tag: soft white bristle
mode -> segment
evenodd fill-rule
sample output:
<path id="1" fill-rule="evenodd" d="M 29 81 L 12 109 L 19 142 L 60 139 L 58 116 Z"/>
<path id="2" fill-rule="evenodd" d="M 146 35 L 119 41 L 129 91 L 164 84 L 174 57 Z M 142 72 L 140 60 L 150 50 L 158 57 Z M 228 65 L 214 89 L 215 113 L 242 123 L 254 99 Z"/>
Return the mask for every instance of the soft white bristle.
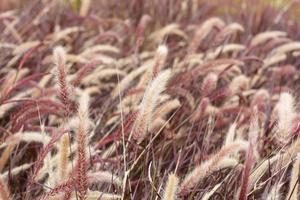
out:
<path id="1" fill-rule="evenodd" d="M 278 120 L 277 126 L 276 137 L 277 138 L 279 142 L 283 142 L 285 143 L 289 141 L 289 137 L 293 128 L 293 120 L 294 120 L 296 116 L 295 109 L 294 105 L 295 105 L 294 99 L 292 95 L 286 92 L 281 94 L 278 102 L 275 107 L 275 111 L 277 112 Z"/>
<path id="2" fill-rule="evenodd" d="M 60 66 L 64 65 L 66 61 L 66 54 L 64 49 L 62 48 L 64 47 L 59 46 L 57 47 L 55 47 L 53 51 L 53 60 L 55 65 L 59 67 Z"/>
<path id="3" fill-rule="evenodd" d="M 79 109 L 80 115 L 81 113 L 83 117 L 88 118 L 89 103 L 90 99 L 88 94 L 86 92 L 82 92 L 79 100 Z"/>
<path id="4" fill-rule="evenodd" d="M 176 193 L 179 181 L 179 178 L 174 174 L 170 174 L 168 178 L 168 180 L 166 186 L 164 195 L 163 200 L 175 200 L 176 198 Z"/>
<path id="5" fill-rule="evenodd" d="M 157 54 L 162 56 L 166 56 L 168 53 L 168 49 L 166 45 L 159 45 L 159 47 L 157 49 Z"/>
<path id="6" fill-rule="evenodd" d="M 268 192 L 267 200 L 279 200 L 281 199 L 281 195 L 280 190 L 283 184 L 281 183 L 277 183 L 279 184 L 275 184 L 271 189 L 269 193 Z"/>

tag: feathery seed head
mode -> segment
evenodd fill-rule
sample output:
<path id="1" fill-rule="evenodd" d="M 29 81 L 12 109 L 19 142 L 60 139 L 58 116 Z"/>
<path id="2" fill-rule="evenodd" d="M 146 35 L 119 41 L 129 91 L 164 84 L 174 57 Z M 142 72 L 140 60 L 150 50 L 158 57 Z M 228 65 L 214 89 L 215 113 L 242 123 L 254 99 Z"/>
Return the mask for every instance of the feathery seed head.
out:
<path id="1" fill-rule="evenodd" d="M 55 47 L 53 51 L 53 60 L 55 65 L 59 68 L 65 67 L 64 66 L 66 62 L 66 54 L 64 49 L 62 48 L 64 47 L 59 46 L 57 47 Z"/>
<path id="2" fill-rule="evenodd" d="M 167 183 L 166 185 L 165 192 L 163 198 L 163 200 L 175 200 L 176 198 L 176 193 L 179 181 L 179 178 L 174 174 L 170 174 L 168 177 Z"/>
<path id="3" fill-rule="evenodd" d="M 276 135 L 276 139 L 281 143 L 288 143 L 290 139 L 291 134 L 290 136 L 292 130 L 294 126 L 293 121 L 295 119 L 296 115 L 295 108 L 295 104 L 293 96 L 289 93 L 285 92 L 280 95 L 280 96 L 279 100 L 276 105 L 274 109 L 277 114 L 278 119 L 277 126 Z"/>
<path id="4" fill-rule="evenodd" d="M 171 75 L 171 70 L 167 70 L 160 72 L 154 80 L 149 83 L 144 95 L 143 99 L 139 107 L 139 112 L 136 120 L 133 127 L 133 138 L 138 141 L 141 142 L 144 138 L 151 122 L 152 116 L 159 99 L 160 94 L 163 92 L 169 79 Z"/>
<path id="5" fill-rule="evenodd" d="M 88 94 L 85 92 L 81 92 L 81 95 L 79 99 L 79 106 L 78 110 L 79 114 L 79 117 L 81 117 L 85 119 L 88 119 L 89 109 L 89 103 L 90 99 Z"/>
<path id="6" fill-rule="evenodd" d="M 185 193 L 189 191 L 191 189 L 196 186 L 196 184 L 200 181 L 206 176 L 210 174 L 215 171 L 222 169 L 222 168 L 231 167 L 239 163 L 235 160 L 237 159 L 229 158 L 227 157 L 234 154 L 235 154 L 240 151 L 245 151 L 249 148 L 249 143 L 245 141 L 241 140 L 237 140 L 221 148 L 216 154 L 211 156 L 208 160 L 197 166 L 188 174 L 186 176 L 182 182 L 180 188 L 180 193 Z"/>
<path id="7" fill-rule="evenodd" d="M 168 49 L 166 45 L 160 45 L 157 49 L 155 57 L 155 63 L 152 70 L 152 78 L 155 78 L 161 70 L 163 67 L 166 61 L 168 52 Z"/>

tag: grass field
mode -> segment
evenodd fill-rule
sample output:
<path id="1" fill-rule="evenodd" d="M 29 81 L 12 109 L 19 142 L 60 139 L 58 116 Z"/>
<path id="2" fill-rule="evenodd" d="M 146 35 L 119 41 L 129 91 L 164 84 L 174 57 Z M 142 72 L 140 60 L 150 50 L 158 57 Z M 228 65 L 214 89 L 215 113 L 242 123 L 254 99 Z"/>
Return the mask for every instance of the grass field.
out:
<path id="1" fill-rule="evenodd" d="M 0 0 L 0 176 L 0 200 L 95 200 L 104 199 L 141 200 L 190 200 L 194 199 L 209 200 L 299 200 L 300 140 L 300 108 L 298 103 L 300 84 L 300 31 L 299 27 L 300 1 L 267 0 L 235 1 L 227 0 L 120 0 Z"/>

